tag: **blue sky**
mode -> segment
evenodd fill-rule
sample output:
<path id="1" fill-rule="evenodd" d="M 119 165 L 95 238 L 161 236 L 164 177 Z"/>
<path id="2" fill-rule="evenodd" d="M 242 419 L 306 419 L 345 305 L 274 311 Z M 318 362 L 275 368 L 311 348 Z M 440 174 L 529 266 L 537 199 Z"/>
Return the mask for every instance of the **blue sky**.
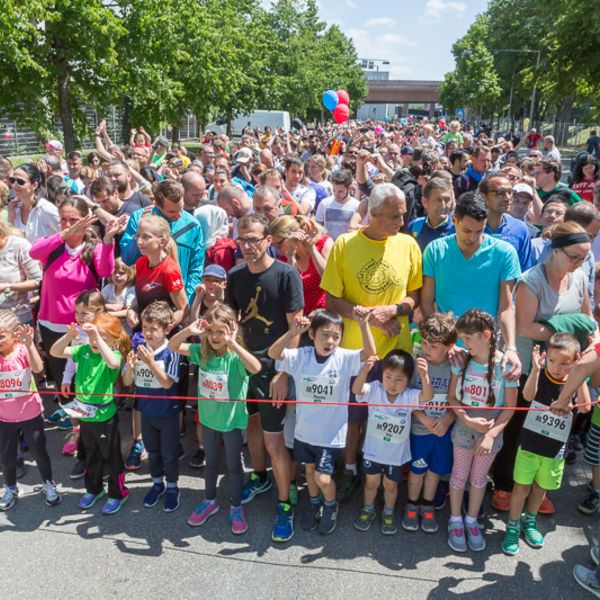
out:
<path id="1" fill-rule="evenodd" d="M 477 14 L 486 10 L 488 0 L 318 0 L 321 18 L 330 24 L 335 22 L 354 41 L 359 57 L 390 60 L 391 79 L 441 80 L 445 73 L 455 68 L 451 50 L 452 44 L 465 33 Z"/>

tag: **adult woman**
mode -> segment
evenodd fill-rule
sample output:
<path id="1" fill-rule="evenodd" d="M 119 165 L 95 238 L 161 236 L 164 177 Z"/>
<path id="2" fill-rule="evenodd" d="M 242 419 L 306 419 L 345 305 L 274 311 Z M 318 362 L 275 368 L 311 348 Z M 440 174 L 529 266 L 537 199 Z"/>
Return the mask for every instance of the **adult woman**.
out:
<path id="1" fill-rule="evenodd" d="M 29 242 L 33 243 L 43 237 L 55 234 L 60 230 L 58 211 L 54 205 L 43 197 L 44 189 L 44 178 L 42 172 L 35 166 L 31 164 L 24 164 L 17 168 L 10 179 L 15 198 L 9 205 L 8 213 L 9 223 L 16 228 L 25 232 L 25 236 Z"/>
<path id="2" fill-rule="evenodd" d="M 273 244 L 281 254 L 280 259 L 291 264 L 298 269 L 302 281 L 304 293 L 304 314 L 309 315 L 314 309 L 325 308 L 325 293 L 320 286 L 323 272 L 333 245 L 333 239 L 324 234 L 319 225 L 312 220 L 300 215 L 294 217 L 285 215 L 276 219 L 269 225 Z"/>
<path id="3" fill-rule="evenodd" d="M 15 234 L 15 231 L 6 223 L 0 220 L 0 310 L 9 310 L 15 313 L 23 324 L 31 323 L 33 317 L 29 300 L 29 293 L 37 290 L 42 277 L 42 273 L 39 263 L 30 257 L 29 252 L 31 245 L 24 237 Z"/>
<path id="4" fill-rule="evenodd" d="M 582 199 L 589 202 L 593 202 L 593 190 L 599 178 L 599 165 L 598 160 L 590 155 L 585 155 L 577 161 L 573 175 L 573 183 L 571 187 Z"/>
<path id="5" fill-rule="evenodd" d="M 217 167 L 214 173 L 213 185 L 209 189 L 208 195 L 210 203 L 216 205 L 216 198 L 219 192 L 227 185 L 231 185 L 231 175 L 229 170 L 223 167 Z"/>
<path id="6" fill-rule="evenodd" d="M 326 158 L 322 155 L 315 154 L 309 158 L 307 163 L 308 171 L 308 177 L 311 183 L 314 183 L 324 187 L 330 197 L 333 193 L 332 183 L 327 180 L 328 175 Z"/>
<path id="7" fill-rule="evenodd" d="M 38 321 L 43 347 L 48 355 L 49 375 L 60 388 L 66 360 L 50 357 L 50 349 L 54 342 L 64 335 L 69 324 L 74 321 L 75 300 L 82 292 L 99 287 L 101 278 L 109 277 L 114 269 L 114 238 L 118 231 L 118 223 L 116 219 L 107 224 L 105 234 L 101 245 L 85 234 L 96 218 L 90 211 L 84 197 L 72 196 L 63 201 L 58 210 L 60 218 L 60 233 L 37 240 L 31 248 L 30 255 L 33 259 L 40 260 L 44 269 Z"/>

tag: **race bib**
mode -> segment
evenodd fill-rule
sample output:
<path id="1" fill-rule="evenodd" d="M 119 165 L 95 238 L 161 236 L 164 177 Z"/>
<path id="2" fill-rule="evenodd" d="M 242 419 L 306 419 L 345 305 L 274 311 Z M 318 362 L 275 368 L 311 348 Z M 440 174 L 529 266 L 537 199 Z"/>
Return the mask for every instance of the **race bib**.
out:
<path id="1" fill-rule="evenodd" d="M 331 377 L 324 375 L 316 376 L 302 375 L 300 382 L 300 388 L 298 393 L 299 399 L 304 402 L 311 402 L 315 403 L 330 402 L 334 400 L 336 388 L 339 381 L 337 377 Z"/>
<path id="2" fill-rule="evenodd" d="M 93 419 L 96 415 L 98 407 L 94 405 L 85 404 L 74 398 L 72 401 L 66 404 L 61 404 L 61 406 L 67 415 L 72 418 Z"/>
<path id="3" fill-rule="evenodd" d="M 162 386 L 148 365 L 141 361 L 136 361 L 135 368 L 135 385 L 140 388 L 155 389 L 160 389 Z M 155 362 L 164 371 L 165 368 L 164 361 L 160 360 Z"/>
<path id="4" fill-rule="evenodd" d="M 486 406 L 489 394 L 489 385 L 486 376 L 481 374 L 466 373 L 462 385 L 462 404 L 466 406 L 477 407 Z M 456 392 L 457 398 L 461 399 L 461 378 L 458 379 Z M 495 382 L 495 396 L 498 397 L 499 390 Z"/>
<path id="5" fill-rule="evenodd" d="M 565 444 L 570 434 L 573 417 L 572 413 L 566 416 L 559 416 L 554 414 L 549 411 L 529 411 L 525 420 L 523 427 L 530 431 Z M 546 406 L 534 400 L 531 404 L 531 408 L 547 408 Z"/>
<path id="6" fill-rule="evenodd" d="M 226 373 L 212 373 L 199 369 L 199 397 L 213 399 L 211 400 L 225 401 L 230 399 L 228 387 L 228 378 Z"/>
<path id="7" fill-rule="evenodd" d="M 31 371 L 27 369 L 25 370 L 20 370 L 0 372 L 0 399 L 5 399 L 14 398 L 31 392 Z"/>
<path id="8" fill-rule="evenodd" d="M 410 416 L 392 416 L 379 411 L 373 411 L 368 417 L 367 435 L 372 437 L 378 441 L 394 445 L 398 445 L 408 441 L 410 430 Z"/>
<path id="9" fill-rule="evenodd" d="M 433 400 L 426 404 L 423 410 L 424 414 L 432 418 L 437 419 L 441 418 L 445 414 L 448 402 L 447 394 L 438 393 L 434 395 Z"/>

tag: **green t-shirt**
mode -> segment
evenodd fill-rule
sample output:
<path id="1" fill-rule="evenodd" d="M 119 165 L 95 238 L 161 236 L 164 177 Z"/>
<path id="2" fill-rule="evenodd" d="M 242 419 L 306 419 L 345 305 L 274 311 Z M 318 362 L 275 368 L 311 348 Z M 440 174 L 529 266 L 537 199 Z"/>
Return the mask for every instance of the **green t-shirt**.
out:
<path id="1" fill-rule="evenodd" d="M 575 191 L 571 190 L 567 185 L 561 182 L 557 182 L 557 185 L 553 189 L 549 191 L 545 191 L 538 187 L 537 192 L 542 202 L 545 202 L 547 198 L 556 193 L 560 190 L 564 190 L 564 195 L 567 199 L 570 206 L 578 202 L 581 202 L 582 200 Z"/>
<path id="2" fill-rule="evenodd" d="M 592 409 L 592 424 L 600 428 L 600 405 L 594 405 Z M 591 400 L 594 401 L 600 399 L 600 387 L 590 387 L 590 392 Z"/>
<path id="3" fill-rule="evenodd" d="M 248 415 L 246 403 L 237 401 L 246 399 L 248 387 L 249 375 L 238 355 L 234 352 L 227 352 L 220 356 L 212 354 L 206 363 L 201 359 L 200 344 L 190 344 L 190 362 L 199 365 L 199 398 L 214 398 L 214 400 L 200 399 L 198 404 L 199 420 L 203 425 L 215 430 L 223 432 L 246 428 L 248 423 Z"/>
<path id="4" fill-rule="evenodd" d="M 100 353 L 93 352 L 89 344 L 72 347 L 72 360 L 78 364 L 75 382 L 76 399 L 83 403 L 98 406 L 95 416 L 91 418 L 81 418 L 85 422 L 106 422 L 115 415 L 117 408 L 112 395 L 114 391 L 114 385 L 120 369 L 109 369 Z M 113 350 L 114 354 L 121 360 L 121 353 L 117 350 Z M 91 394 L 108 394 L 105 396 Z"/>
<path id="5" fill-rule="evenodd" d="M 457 144 L 462 145 L 464 142 L 463 136 L 460 132 L 456 132 L 456 133 L 450 131 L 450 132 L 446 133 L 442 140 L 445 144 L 451 141 L 455 141 Z"/>

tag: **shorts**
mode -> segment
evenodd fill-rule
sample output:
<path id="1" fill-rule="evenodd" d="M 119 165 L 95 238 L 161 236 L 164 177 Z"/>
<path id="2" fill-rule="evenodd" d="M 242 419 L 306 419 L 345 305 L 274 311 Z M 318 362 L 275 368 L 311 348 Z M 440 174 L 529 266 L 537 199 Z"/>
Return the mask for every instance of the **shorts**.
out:
<path id="1" fill-rule="evenodd" d="M 523 485 L 529 485 L 534 482 L 542 489 L 547 490 L 555 490 L 560 488 L 563 475 L 565 460 L 562 458 L 551 458 L 540 456 L 532 452 L 524 451 L 520 446 L 516 456 L 513 476 L 514 482 Z"/>
<path id="2" fill-rule="evenodd" d="M 594 466 L 598 466 L 600 463 L 600 426 L 592 424 L 591 425 L 586 438 L 584 454 L 584 462 L 589 465 Z"/>
<path id="3" fill-rule="evenodd" d="M 335 448 L 315 446 L 299 440 L 295 438 L 293 451 L 295 460 L 302 463 L 315 465 L 315 470 L 320 473 L 332 475 L 335 469 L 336 463 L 341 453 L 342 448 Z"/>
<path id="4" fill-rule="evenodd" d="M 247 406 L 249 417 L 259 413 L 262 428 L 264 433 L 282 433 L 284 429 L 284 422 L 287 404 L 285 404 L 278 408 L 270 402 L 256 402 L 248 401 Z M 274 370 L 265 370 L 264 367 L 262 372 L 252 375 L 249 379 L 247 398 L 254 399 L 269 399 L 269 388 L 271 381 L 276 374 Z"/>
<path id="5" fill-rule="evenodd" d="M 412 460 L 409 465 L 410 472 L 418 475 L 422 475 L 429 471 L 438 475 L 446 475 L 451 473 L 453 462 L 453 447 L 451 437 L 451 430 L 448 430 L 444 436 L 440 437 L 434 434 L 420 435 L 410 434 L 410 443 Z"/>
<path id="6" fill-rule="evenodd" d="M 293 450 L 295 440 L 294 436 L 295 432 L 296 416 L 296 404 L 288 404 L 287 407 L 286 414 L 284 422 L 284 428 L 283 432 L 284 436 L 284 444 L 289 450 Z"/>
<path id="7" fill-rule="evenodd" d="M 368 416 L 368 405 L 366 404 L 357 402 L 355 394 L 350 390 L 348 409 L 348 418 L 349 422 L 358 423 L 366 423 Z M 367 375 L 367 382 L 371 382 L 377 380 L 381 380 L 382 376 L 381 367 L 381 361 L 378 361 L 373 368 Z M 351 389 L 356 377 L 352 377 L 350 381 L 350 387 Z"/>
<path id="8" fill-rule="evenodd" d="M 394 465 L 384 465 L 376 462 L 363 459 L 362 467 L 365 475 L 378 475 L 383 474 L 387 479 L 399 484 L 402 479 L 402 475 L 403 467 Z"/>

